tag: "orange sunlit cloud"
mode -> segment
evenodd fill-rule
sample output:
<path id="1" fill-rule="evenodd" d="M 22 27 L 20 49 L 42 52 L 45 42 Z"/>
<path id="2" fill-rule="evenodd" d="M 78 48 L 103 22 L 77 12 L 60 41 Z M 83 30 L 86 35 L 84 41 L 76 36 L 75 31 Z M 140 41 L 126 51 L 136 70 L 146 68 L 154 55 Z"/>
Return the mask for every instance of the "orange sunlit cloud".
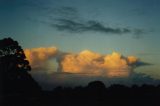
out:
<path id="1" fill-rule="evenodd" d="M 42 68 L 44 68 L 45 69 L 48 65 L 49 64 L 48 61 L 49 60 L 53 58 L 57 53 L 58 52 L 57 48 L 53 47 L 43 48 L 45 47 L 41 47 L 39 48 L 25 49 L 24 52 L 26 56 L 26 57 L 30 64 L 33 69 L 39 68 L 37 69 Z"/>
<path id="2" fill-rule="evenodd" d="M 111 54 L 106 54 L 104 55 L 87 50 L 85 50 L 81 52 L 76 54 L 72 53 L 63 53 L 57 50 L 58 49 L 54 47 L 50 47 L 48 48 L 41 48 L 25 49 L 26 58 L 28 59 L 33 70 L 34 69 L 47 69 L 49 60 L 54 59 L 56 59 L 58 64 L 58 68 L 57 70 L 61 72 L 64 72 L 76 74 L 84 74 L 96 76 L 118 77 L 128 77 L 131 73 L 132 75 L 133 70 L 136 66 L 135 64 L 139 61 L 137 57 L 131 56 L 125 57 L 120 54 L 121 53 L 114 52 Z M 50 64 L 54 64 L 53 62 L 51 63 L 50 61 Z"/>
<path id="3" fill-rule="evenodd" d="M 131 57 L 123 57 L 121 54 L 114 52 L 110 55 L 103 55 L 96 53 L 95 53 L 91 51 L 86 50 L 84 51 L 83 51 L 78 54 L 68 54 L 64 56 L 60 63 L 61 70 L 64 72 L 75 73 L 83 73 L 100 76 L 117 77 L 121 76 L 122 77 L 126 77 L 130 75 L 132 71 L 132 65 L 129 64 L 135 64 L 138 60 L 137 58 L 133 56 Z"/>

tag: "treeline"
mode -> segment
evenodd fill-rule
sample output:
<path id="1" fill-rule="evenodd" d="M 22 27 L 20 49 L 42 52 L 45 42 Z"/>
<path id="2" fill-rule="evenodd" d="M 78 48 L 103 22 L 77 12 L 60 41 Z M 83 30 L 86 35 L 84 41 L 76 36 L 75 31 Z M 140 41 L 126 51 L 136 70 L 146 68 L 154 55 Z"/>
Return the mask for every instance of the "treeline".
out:
<path id="1" fill-rule="evenodd" d="M 160 97 L 160 85 L 157 86 L 144 84 L 140 86 L 136 85 L 134 85 L 130 87 L 124 85 L 116 84 L 109 86 L 111 87 L 106 88 L 102 81 L 95 81 L 91 82 L 85 87 L 79 86 L 74 88 L 66 87 L 58 87 L 48 93 L 53 92 L 50 94 L 54 95 L 59 96 L 62 98 L 66 96 L 67 97 L 75 98 L 84 97 L 84 98 L 88 96 L 93 99 L 103 99 L 104 97 L 115 98 L 141 98 L 141 97 L 145 98 L 149 98 Z"/>
<path id="2" fill-rule="evenodd" d="M 64 106 L 68 104 L 70 105 L 83 106 L 97 106 L 101 105 L 106 106 L 115 106 L 119 105 L 126 106 L 160 106 L 160 85 L 156 86 L 150 85 L 145 85 L 145 84 L 141 86 L 133 85 L 132 87 L 128 87 L 123 85 L 116 84 L 111 86 L 107 88 L 105 86 L 102 82 L 99 81 L 89 82 L 88 86 L 84 87 L 79 86 L 79 87 L 72 88 L 68 87 L 69 88 L 58 87 L 56 88 L 52 91 L 48 92 L 44 92 L 45 94 L 43 101 L 44 100 L 51 101 L 47 103 L 49 104 L 48 105 L 53 103 L 57 105 Z"/>
<path id="3" fill-rule="evenodd" d="M 145 84 L 141 86 L 133 85 L 132 87 L 128 87 L 123 85 L 116 84 L 106 88 L 102 81 L 93 81 L 88 84 L 88 85 L 84 87 L 80 86 L 74 88 L 66 87 L 57 87 L 51 91 L 45 91 L 41 90 L 41 91 L 34 93 L 36 92 L 21 93 L 23 92 L 17 93 L 10 93 L 10 95 L 6 95 L 3 101 L 3 105 L 1 106 L 118 106 L 116 105 L 125 106 L 159 106 L 160 104 L 160 85 L 156 86 L 150 85 L 145 85 Z"/>

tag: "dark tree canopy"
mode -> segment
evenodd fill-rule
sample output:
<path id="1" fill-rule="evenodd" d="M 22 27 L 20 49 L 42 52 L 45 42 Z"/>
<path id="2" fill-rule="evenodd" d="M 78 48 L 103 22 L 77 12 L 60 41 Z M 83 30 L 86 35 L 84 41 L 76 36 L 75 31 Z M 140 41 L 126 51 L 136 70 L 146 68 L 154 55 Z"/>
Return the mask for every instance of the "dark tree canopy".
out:
<path id="1" fill-rule="evenodd" d="M 88 85 L 88 88 L 93 89 L 105 89 L 105 84 L 103 82 L 99 81 L 92 81 L 94 82 L 90 82 Z"/>
<path id="2" fill-rule="evenodd" d="M 27 91 L 36 90 L 40 89 L 39 85 L 37 84 L 28 72 L 29 70 L 30 72 L 31 68 L 28 61 L 26 59 L 23 49 L 19 46 L 18 42 L 13 40 L 14 39 L 9 38 L 5 38 L 5 39 L 0 40 L 0 75 L 3 92 L 21 92 Z"/>

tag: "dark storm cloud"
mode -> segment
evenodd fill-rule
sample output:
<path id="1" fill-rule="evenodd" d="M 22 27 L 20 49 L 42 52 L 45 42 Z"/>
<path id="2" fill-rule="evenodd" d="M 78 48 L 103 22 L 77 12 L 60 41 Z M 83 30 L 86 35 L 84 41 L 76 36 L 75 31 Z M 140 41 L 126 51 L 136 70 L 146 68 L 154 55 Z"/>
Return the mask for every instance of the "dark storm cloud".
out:
<path id="1" fill-rule="evenodd" d="M 117 28 L 107 27 L 105 26 L 101 23 L 97 21 L 92 20 L 85 22 L 80 22 L 72 20 L 64 19 L 57 19 L 57 23 L 53 24 L 51 24 L 51 26 L 56 28 L 58 30 L 62 31 L 77 32 L 75 33 L 80 32 L 92 31 L 97 32 L 108 33 L 119 34 L 130 33 L 131 31 L 130 29 L 124 28 Z"/>

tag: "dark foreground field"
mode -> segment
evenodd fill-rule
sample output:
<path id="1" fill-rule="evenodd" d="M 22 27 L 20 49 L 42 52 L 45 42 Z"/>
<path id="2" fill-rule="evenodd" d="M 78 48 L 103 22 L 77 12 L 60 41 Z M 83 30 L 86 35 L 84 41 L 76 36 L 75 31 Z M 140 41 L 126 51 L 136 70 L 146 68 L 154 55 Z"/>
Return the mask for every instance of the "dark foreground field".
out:
<path id="1" fill-rule="evenodd" d="M 36 91 L 26 92 L 24 91 L 20 93 L 19 92 L 15 92 L 1 95 L 1 106 L 119 106 L 117 105 L 124 106 L 160 106 L 160 86 L 143 85 L 139 87 L 135 85 L 134 84 L 131 88 L 121 85 L 113 85 L 108 88 L 105 88 L 104 84 L 99 81 L 95 81 L 88 84 L 88 86 L 84 87 L 67 88 L 58 87 L 56 88 L 52 91 Z"/>

